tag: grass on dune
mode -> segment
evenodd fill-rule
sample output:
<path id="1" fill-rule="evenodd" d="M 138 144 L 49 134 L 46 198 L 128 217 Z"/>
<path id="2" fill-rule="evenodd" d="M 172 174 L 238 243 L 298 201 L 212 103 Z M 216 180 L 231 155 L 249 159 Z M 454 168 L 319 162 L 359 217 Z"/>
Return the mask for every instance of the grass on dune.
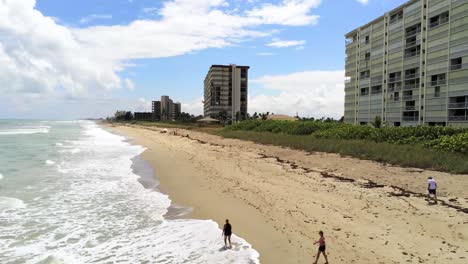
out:
<path id="1" fill-rule="evenodd" d="M 321 139 L 315 138 L 308 135 L 293 135 L 277 133 L 246 131 L 218 130 L 212 132 L 222 137 L 253 141 L 257 143 L 276 145 L 313 152 L 315 151 L 319 152 L 338 153 L 342 155 L 361 159 L 377 161 L 405 167 L 413 167 L 425 169 L 430 169 L 454 173 L 468 173 L 468 156 L 463 154 L 436 150 L 426 148 L 420 145 L 394 144 L 364 140 Z"/>

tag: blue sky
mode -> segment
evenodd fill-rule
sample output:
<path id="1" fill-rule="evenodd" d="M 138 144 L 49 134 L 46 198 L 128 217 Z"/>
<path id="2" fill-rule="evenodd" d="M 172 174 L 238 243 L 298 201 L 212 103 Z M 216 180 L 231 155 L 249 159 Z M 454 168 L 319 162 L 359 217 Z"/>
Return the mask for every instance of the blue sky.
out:
<path id="1" fill-rule="evenodd" d="M 0 118 L 46 118 L 65 119 L 108 116 L 118 109 L 150 111 L 150 101 L 164 94 L 183 103 L 183 110 L 200 115 L 204 77 L 210 65 L 232 63 L 251 66 L 249 89 L 249 112 L 262 111 L 320 117 L 325 116 L 341 117 L 343 110 L 344 34 L 405 2 L 401 0 L 281 0 L 271 1 L 249 0 L 173 0 L 169 1 L 143 0 L 88 0 L 74 1 L 52 0 L 0 0 L 0 50 L 0 82 L 3 96 L 0 100 Z"/>

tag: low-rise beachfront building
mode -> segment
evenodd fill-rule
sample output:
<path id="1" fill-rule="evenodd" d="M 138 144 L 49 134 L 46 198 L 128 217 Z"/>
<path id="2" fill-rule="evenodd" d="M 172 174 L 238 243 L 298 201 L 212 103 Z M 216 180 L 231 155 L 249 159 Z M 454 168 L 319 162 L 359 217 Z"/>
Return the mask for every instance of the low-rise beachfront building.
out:
<path id="1" fill-rule="evenodd" d="M 172 99 L 171 100 L 169 96 L 161 96 L 161 100 L 159 101 L 154 101 L 152 102 L 152 106 L 153 120 L 160 121 L 170 121 L 175 119 L 181 112 L 181 103 L 178 102 L 174 103 Z"/>
<path id="2" fill-rule="evenodd" d="M 248 75 L 249 66 L 240 66 L 233 64 L 230 65 L 212 65 L 209 70 L 204 81 L 204 116 L 220 119 L 242 120 L 247 117 Z"/>
<path id="3" fill-rule="evenodd" d="M 369 23 L 346 34 L 346 62 L 345 105 L 344 122 L 355 124 L 367 124 L 373 121 L 376 116 L 380 116 L 387 125 L 399 126 L 422 125 L 441 125 L 468 126 L 468 0 L 411 0 Z"/>
<path id="4" fill-rule="evenodd" d="M 153 120 L 153 113 L 151 112 L 134 112 L 134 120 L 150 121 Z"/>

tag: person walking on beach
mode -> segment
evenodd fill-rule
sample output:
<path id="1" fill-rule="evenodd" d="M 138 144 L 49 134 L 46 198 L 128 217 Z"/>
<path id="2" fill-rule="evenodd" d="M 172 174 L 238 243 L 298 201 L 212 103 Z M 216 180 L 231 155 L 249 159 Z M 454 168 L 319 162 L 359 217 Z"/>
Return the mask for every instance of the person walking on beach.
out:
<path id="1" fill-rule="evenodd" d="M 226 219 L 226 222 L 223 228 L 222 236 L 223 235 L 224 235 L 224 239 L 225 247 L 227 247 L 227 240 L 229 243 L 229 247 L 232 248 L 231 239 L 232 232 L 232 228 L 231 224 L 230 224 L 228 219 Z"/>
<path id="2" fill-rule="evenodd" d="M 319 231 L 320 239 L 313 244 L 319 244 L 319 247 L 318 252 L 316 256 L 316 260 L 315 260 L 314 264 L 317 264 L 319 257 L 321 253 L 323 254 L 326 262 L 324 263 L 327 264 L 328 264 L 328 261 L 327 256 L 325 250 L 326 252 L 326 247 L 324 235 L 323 231 Z"/>
<path id="3" fill-rule="evenodd" d="M 434 197 L 434 201 L 437 205 L 437 196 L 436 194 L 437 184 L 434 178 L 432 177 L 428 177 L 428 193 L 429 199 L 431 199 L 431 195 L 435 196 Z"/>

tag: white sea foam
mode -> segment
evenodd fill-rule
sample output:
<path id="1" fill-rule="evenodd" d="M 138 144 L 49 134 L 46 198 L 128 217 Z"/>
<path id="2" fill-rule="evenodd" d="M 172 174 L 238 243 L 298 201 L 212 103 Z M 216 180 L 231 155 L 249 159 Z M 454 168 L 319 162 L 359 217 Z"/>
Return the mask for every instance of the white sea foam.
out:
<path id="1" fill-rule="evenodd" d="M 21 128 L 20 128 L 1 130 L 0 131 L 0 135 L 23 135 L 41 133 L 49 133 L 50 129 L 50 126 L 25 126 Z"/>
<path id="2" fill-rule="evenodd" d="M 258 263 L 258 253 L 243 239 L 233 236 L 234 249 L 230 250 L 222 249 L 223 243 L 218 226 L 215 222 L 207 220 L 168 220 L 163 218 L 171 203 L 166 195 L 143 187 L 138 181 L 139 176 L 133 173 L 131 159 L 143 152 L 144 147 L 127 144 L 124 137 L 111 134 L 90 122 L 81 122 L 83 129 L 82 138 L 68 142 L 81 151 L 75 155 L 63 155 L 56 159 L 57 178 L 49 179 L 35 190 L 35 195 L 42 198 L 32 200 L 26 209 L 9 212 L 7 222 L 16 224 L 0 228 L 0 236 L 5 238 L 0 243 L 0 256 L 4 257 L 7 263 L 20 261 L 27 259 L 26 264 L 33 263 L 166 263 Z"/>
<path id="3" fill-rule="evenodd" d="M 0 211 L 2 210 L 13 209 L 22 208 L 26 207 L 26 204 L 22 200 L 15 198 L 10 197 L 6 197 L 0 196 Z"/>
<path id="4" fill-rule="evenodd" d="M 55 162 L 51 160 L 46 160 L 45 163 L 50 166 L 55 164 Z"/>
<path id="5" fill-rule="evenodd" d="M 56 146 L 63 146 L 63 144 L 59 142 L 58 143 L 57 141 Z"/>
<path id="6" fill-rule="evenodd" d="M 0 172 L 0 180 L 2 180 L 4 178 L 2 174 Z"/>

